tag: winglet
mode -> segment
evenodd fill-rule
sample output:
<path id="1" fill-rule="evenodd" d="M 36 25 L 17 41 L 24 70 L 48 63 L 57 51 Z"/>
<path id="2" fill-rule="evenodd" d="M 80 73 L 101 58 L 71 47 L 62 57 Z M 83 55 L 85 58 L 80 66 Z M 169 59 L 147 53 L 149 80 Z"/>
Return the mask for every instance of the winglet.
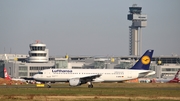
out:
<path id="1" fill-rule="evenodd" d="M 145 70 L 149 70 L 149 68 L 151 61 L 154 50 L 147 50 L 138 61 L 131 69 L 138 69 L 143 70 L 141 69 Z"/>
<path id="2" fill-rule="evenodd" d="M 4 78 L 7 80 L 12 80 L 10 76 L 8 74 L 6 68 L 4 68 Z"/>

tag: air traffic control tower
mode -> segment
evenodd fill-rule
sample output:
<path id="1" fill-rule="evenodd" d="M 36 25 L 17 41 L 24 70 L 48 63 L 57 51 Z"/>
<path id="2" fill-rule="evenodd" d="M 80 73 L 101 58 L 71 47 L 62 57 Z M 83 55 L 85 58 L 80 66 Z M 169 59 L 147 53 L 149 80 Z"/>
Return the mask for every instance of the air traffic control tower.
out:
<path id="1" fill-rule="evenodd" d="M 130 14 L 127 15 L 127 19 L 131 21 L 132 21 L 132 25 L 130 26 L 129 27 L 129 55 L 141 56 L 139 55 L 141 55 L 142 41 L 141 29 L 142 27 L 146 27 L 147 23 L 147 15 L 145 15 L 141 14 L 142 7 L 138 7 L 137 4 L 133 4 L 131 8 L 130 6 L 129 9 Z"/>

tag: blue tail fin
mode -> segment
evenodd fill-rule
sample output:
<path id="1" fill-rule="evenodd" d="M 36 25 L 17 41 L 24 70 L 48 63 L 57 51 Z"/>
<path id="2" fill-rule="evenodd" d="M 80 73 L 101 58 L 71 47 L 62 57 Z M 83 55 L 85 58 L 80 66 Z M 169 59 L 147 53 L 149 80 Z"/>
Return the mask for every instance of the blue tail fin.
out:
<path id="1" fill-rule="evenodd" d="M 154 50 L 147 50 L 143 55 L 138 61 L 131 69 L 140 69 L 143 70 L 141 69 L 145 70 L 149 70 L 149 68 L 151 61 Z"/>

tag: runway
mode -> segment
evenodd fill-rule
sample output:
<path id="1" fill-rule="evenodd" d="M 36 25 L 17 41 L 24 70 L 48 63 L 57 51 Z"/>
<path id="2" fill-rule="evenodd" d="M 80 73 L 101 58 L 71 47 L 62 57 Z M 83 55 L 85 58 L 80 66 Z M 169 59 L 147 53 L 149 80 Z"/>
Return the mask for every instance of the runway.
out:
<path id="1" fill-rule="evenodd" d="M 127 101 L 125 100 L 130 99 L 135 100 L 133 99 L 142 100 L 180 100 L 179 93 L 180 95 L 180 84 L 163 84 L 159 84 L 153 83 L 155 84 L 137 83 L 94 83 L 94 88 L 88 88 L 86 84 L 84 85 L 79 86 L 75 87 L 70 87 L 68 83 L 60 83 L 56 84 L 51 84 L 51 88 L 47 88 L 47 86 L 43 87 L 36 87 L 36 84 L 13 85 L 0 85 L 1 92 L 0 93 L 0 100 L 5 101 L 11 100 L 13 101 L 13 99 L 27 101 L 45 101 L 43 100 L 50 101 L 55 101 L 59 100 L 68 101 L 75 101 L 73 100 L 80 101 L 84 100 L 89 101 L 93 101 L 98 99 L 98 101 L 104 101 L 115 100 L 120 101 L 118 100 Z"/>
<path id="2" fill-rule="evenodd" d="M 87 101 L 95 101 L 93 100 L 97 101 L 95 100 L 102 101 L 108 101 L 113 100 L 118 101 L 137 100 L 135 101 L 150 100 L 156 101 L 159 100 L 173 100 L 171 101 L 175 100 L 178 101 L 176 100 L 180 100 L 180 97 L 152 97 L 154 98 L 150 97 L 146 97 L 140 96 L 135 97 L 123 96 L 97 96 L 99 95 L 95 96 L 47 96 L 49 95 L 44 96 L 40 95 L 41 96 L 37 96 L 33 95 L 35 96 L 14 96 L 11 98 L 8 97 L 10 96 L 0 96 L 0 100 L 1 99 L 5 101 L 5 99 L 8 99 L 8 101 L 10 100 L 17 99 L 21 99 L 21 101 L 22 101 L 23 98 L 23 101 L 55 101 L 59 100 L 62 101 L 60 100 L 65 101 L 75 101 L 73 100 L 80 101 L 84 100 Z"/>
<path id="3" fill-rule="evenodd" d="M 153 90 L 162 89 L 162 86 L 161 85 L 165 86 L 163 85 L 167 85 L 164 87 L 163 86 L 163 90 L 180 90 L 180 84 L 177 84 L 177 87 L 172 86 L 174 87 L 170 87 L 175 84 L 160 84 L 162 83 L 158 84 L 159 83 L 155 84 L 142 84 L 138 83 L 140 84 L 136 83 L 135 82 L 134 87 L 132 86 L 133 84 L 125 83 L 121 84 L 123 83 L 118 84 L 114 83 L 102 83 L 98 84 L 98 83 L 93 86 L 95 87 L 91 89 L 102 88 L 100 89 L 105 88 L 103 89 L 110 88 L 118 88 L 116 89 L 123 88 L 128 88 L 126 89 L 132 88 L 141 88 Z M 0 85 L 0 88 L 48 88 L 47 84 L 44 84 L 44 87 L 37 87 L 36 84 L 24 84 L 22 85 Z M 54 88 L 88 88 L 87 85 L 88 84 L 85 84 L 80 86 L 72 87 L 68 85 L 70 84 L 66 83 L 62 83 L 64 84 L 51 84 L 51 88 L 53 89 Z M 145 85 L 143 86 L 137 86 L 139 85 Z"/>
<path id="4" fill-rule="evenodd" d="M 48 88 L 46 84 L 45 85 L 44 87 L 38 87 L 34 84 L 29 84 L 27 85 L 0 85 L 0 88 Z M 69 88 L 71 86 L 66 86 L 62 85 L 64 86 L 59 85 L 59 87 L 56 83 L 56 85 L 51 85 L 51 88 Z"/>

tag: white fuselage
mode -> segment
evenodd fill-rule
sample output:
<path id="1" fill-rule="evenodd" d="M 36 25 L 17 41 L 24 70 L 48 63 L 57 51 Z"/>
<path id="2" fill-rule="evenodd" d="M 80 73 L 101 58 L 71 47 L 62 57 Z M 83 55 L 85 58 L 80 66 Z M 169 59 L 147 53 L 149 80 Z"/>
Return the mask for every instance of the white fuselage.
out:
<path id="1" fill-rule="evenodd" d="M 68 81 L 72 78 L 77 78 L 90 77 L 94 75 L 100 74 L 101 75 L 92 81 L 94 82 L 101 82 L 105 81 L 110 82 L 116 82 L 121 81 L 134 79 L 148 75 L 148 73 L 156 72 L 149 70 L 141 70 L 123 69 L 46 69 L 48 70 L 43 70 L 38 74 L 34 75 L 33 77 L 35 80 L 47 82 L 66 82 Z"/>
<path id="2" fill-rule="evenodd" d="M 12 78 L 12 80 L 16 81 L 27 82 L 25 81 L 27 80 L 23 79 Z"/>

